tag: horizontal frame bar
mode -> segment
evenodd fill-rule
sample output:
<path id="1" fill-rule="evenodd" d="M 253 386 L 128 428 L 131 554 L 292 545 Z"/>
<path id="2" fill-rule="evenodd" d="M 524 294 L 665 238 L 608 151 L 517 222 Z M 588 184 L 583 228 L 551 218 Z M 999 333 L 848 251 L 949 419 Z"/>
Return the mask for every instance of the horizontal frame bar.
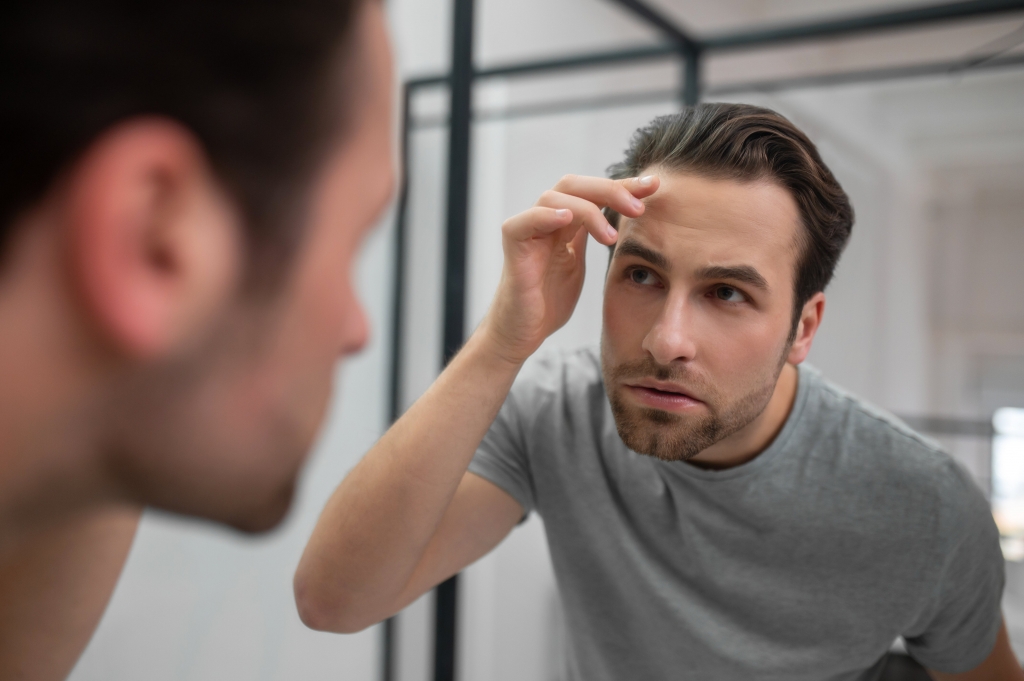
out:
<path id="1" fill-rule="evenodd" d="M 669 44 L 660 44 L 651 46 L 641 46 L 612 51 L 594 52 L 571 57 L 532 61 L 477 70 L 473 73 L 475 81 L 496 77 L 530 75 L 546 72 L 605 66 L 605 65 L 633 63 L 678 57 L 679 53 L 677 46 Z M 448 74 L 438 74 L 410 79 L 407 83 L 413 89 L 435 86 L 447 85 L 449 81 Z"/>
<path id="2" fill-rule="evenodd" d="M 772 92 L 781 90 L 860 83 L 944 75 L 969 74 L 976 71 L 1018 66 L 1024 66 L 1024 53 L 1001 57 L 993 56 L 988 58 L 976 56 L 959 60 L 851 71 L 828 74 L 812 75 L 743 83 L 725 84 L 708 90 L 708 94 L 725 95 L 746 92 Z"/>
<path id="3" fill-rule="evenodd" d="M 841 18 L 809 23 L 739 31 L 705 38 L 698 40 L 704 49 L 718 51 L 756 48 L 793 42 L 852 35 L 868 32 L 902 29 L 940 22 L 966 19 L 1024 10 L 1024 3 L 1020 0 L 966 0 L 947 4 L 916 7 L 886 12 Z"/>
<path id="4" fill-rule="evenodd" d="M 705 95 L 718 96 L 749 92 L 772 92 L 813 87 L 821 87 L 922 77 L 960 74 L 968 75 L 979 71 L 1024 66 L 1024 53 L 986 58 L 977 56 L 962 60 L 874 69 L 728 84 L 707 89 Z M 681 91 L 677 88 L 583 98 L 512 107 L 507 109 L 473 112 L 474 123 L 614 108 L 674 101 L 679 101 Z M 439 115 L 410 120 L 412 130 L 422 130 L 448 126 L 448 115 Z"/>
<path id="5" fill-rule="evenodd" d="M 914 8 L 806 24 L 743 31 L 694 40 L 700 51 L 752 49 L 796 41 L 893 29 L 905 29 L 912 26 L 1018 11 L 1024 12 L 1024 0 L 968 0 L 961 2 Z M 474 71 L 474 80 L 534 74 L 680 57 L 679 45 L 671 43 L 663 43 L 655 45 L 630 47 L 620 50 L 595 52 L 575 56 L 510 64 Z M 449 80 L 448 74 L 434 74 L 411 79 L 406 82 L 413 89 L 446 85 Z"/>

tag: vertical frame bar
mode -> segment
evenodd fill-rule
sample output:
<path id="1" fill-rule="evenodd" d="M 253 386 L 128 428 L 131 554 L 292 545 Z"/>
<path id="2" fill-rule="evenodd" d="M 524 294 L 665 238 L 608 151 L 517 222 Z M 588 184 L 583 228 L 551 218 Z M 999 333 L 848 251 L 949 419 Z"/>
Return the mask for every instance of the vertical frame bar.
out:
<path id="1" fill-rule="evenodd" d="M 405 83 L 402 92 L 401 111 L 399 189 L 396 205 L 393 262 L 393 288 L 391 342 L 391 370 L 389 378 L 389 423 L 393 424 L 402 412 L 403 356 L 404 338 L 405 264 L 409 186 L 411 102 L 415 89 L 411 84 Z M 381 681 L 394 681 L 398 631 L 397 615 L 382 622 L 381 639 Z"/>
<path id="2" fill-rule="evenodd" d="M 682 100 L 684 106 L 694 106 L 700 102 L 701 90 L 701 72 L 702 50 L 697 47 L 687 47 L 682 50 L 683 62 Z"/>
<path id="3" fill-rule="evenodd" d="M 454 681 L 457 642 L 458 574 L 443 582 L 436 588 L 434 681 Z"/>
<path id="4" fill-rule="evenodd" d="M 455 0 L 453 16 L 453 50 L 452 54 L 450 119 L 444 309 L 443 364 L 447 364 L 464 342 L 465 326 L 467 229 L 468 223 L 469 174 L 473 76 L 473 0 Z M 436 589 L 435 624 L 434 681 L 454 681 L 457 637 L 458 575 L 447 580 Z"/>
<path id="5" fill-rule="evenodd" d="M 446 260 L 445 265 L 443 363 L 447 364 L 464 342 L 465 290 L 471 120 L 471 106 L 473 79 L 472 50 L 473 28 L 473 0 L 454 0 L 453 58 L 452 62 L 447 204 Z"/>
<path id="6" fill-rule="evenodd" d="M 392 424 L 402 413 L 402 386 L 404 375 L 403 351 L 405 330 L 404 317 L 405 285 L 405 258 L 406 252 L 410 171 L 411 99 L 414 93 L 414 87 L 407 83 L 403 87 L 402 98 L 400 148 L 399 190 L 396 206 L 393 263 L 393 300 L 390 356 L 391 354 L 391 372 L 389 378 L 389 419 Z"/>

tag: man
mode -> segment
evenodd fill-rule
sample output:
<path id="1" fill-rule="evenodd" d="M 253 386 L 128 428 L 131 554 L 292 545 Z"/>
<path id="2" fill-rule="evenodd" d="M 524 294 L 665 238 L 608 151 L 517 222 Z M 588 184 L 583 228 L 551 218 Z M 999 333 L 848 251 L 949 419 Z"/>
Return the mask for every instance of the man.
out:
<path id="1" fill-rule="evenodd" d="M 288 510 L 300 468 L 324 414 L 336 361 L 364 345 L 368 328 L 350 280 L 358 247 L 389 197 L 392 184 L 390 59 L 381 2 L 355 0 L 114 2 L 35 0 L 6 7 L 0 43 L 5 70 L 0 195 L 0 606 L 0 678 L 63 679 L 88 640 L 124 563 L 141 505 L 151 505 L 257 532 L 274 527 Z"/>
<path id="2" fill-rule="evenodd" d="M 313 628 L 355 631 L 396 612 L 497 545 L 527 513 L 536 509 L 543 517 L 568 624 L 568 678 L 592 681 L 632 679 L 874 679 L 897 635 L 937 679 L 1022 679 L 999 614 L 1004 565 L 986 499 L 951 458 L 890 417 L 829 384 L 803 363 L 823 316 L 826 285 L 850 233 L 853 215 L 846 196 L 806 136 L 775 112 L 743 105 L 704 104 L 658 120 L 638 132 L 613 180 L 567 176 L 528 210 L 503 224 L 504 270 L 488 315 L 445 371 L 344 480 L 328 503 L 295 576 L 299 613 Z M 605 280 L 601 349 L 541 355 L 519 374 L 526 360 L 570 315 L 581 290 L 587 233 L 613 249 Z"/>

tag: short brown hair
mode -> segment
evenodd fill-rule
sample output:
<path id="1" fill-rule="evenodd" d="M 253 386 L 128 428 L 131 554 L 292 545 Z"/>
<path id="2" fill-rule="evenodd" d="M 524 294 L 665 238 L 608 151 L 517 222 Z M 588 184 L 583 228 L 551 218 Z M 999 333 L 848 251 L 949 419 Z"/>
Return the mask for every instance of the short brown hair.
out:
<path id="1" fill-rule="evenodd" d="M 6 73 L 0 106 L 0 257 L 19 214 L 42 197 L 57 175 L 101 133 L 118 122 L 138 115 L 163 115 L 179 121 L 199 138 L 217 175 L 243 211 L 249 253 L 271 267 L 252 268 L 263 277 L 283 263 L 301 236 L 290 217 L 329 140 L 344 124 L 347 100 L 337 82 L 352 59 L 353 17 L 362 0 L 60 0 L 17 0 L 10 2 L 0 26 L 0 61 Z"/>
<path id="2" fill-rule="evenodd" d="M 769 179 L 787 188 L 797 204 L 804 227 L 795 281 L 794 332 L 803 306 L 814 294 L 825 289 L 851 233 L 854 216 L 849 198 L 820 157 L 814 144 L 785 117 L 769 109 L 743 104 L 705 103 L 684 109 L 676 114 L 658 117 L 634 134 L 624 160 L 608 168 L 610 176 L 617 179 L 636 176 L 645 169 L 657 166 L 670 171 L 689 171 L 714 178 L 750 181 Z M 606 210 L 610 221 L 617 227 L 619 215 Z"/>

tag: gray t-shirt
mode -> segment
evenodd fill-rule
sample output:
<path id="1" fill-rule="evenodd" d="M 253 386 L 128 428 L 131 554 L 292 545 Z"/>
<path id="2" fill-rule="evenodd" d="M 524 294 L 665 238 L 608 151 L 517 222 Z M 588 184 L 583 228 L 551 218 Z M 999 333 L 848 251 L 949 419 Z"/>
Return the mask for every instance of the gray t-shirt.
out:
<path id="1" fill-rule="evenodd" d="M 881 671 L 882 658 L 898 635 L 916 660 L 935 670 L 956 673 L 973 669 L 991 653 L 999 627 L 1004 570 L 997 531 L 984 495 L 950 456 L 894 418 L 844 393 L 804 365 L 792 413 L 774 442 L 751 462 L 723 471 L 701 469 L 684 462 L 666 462 L 630 451 L 619 438 L 603 386 L 598 351 L 584 350 L 535 356 L 523 371 L 468 469 L 510 493 L 529 512 L 536 509 L 543 519 L 568 626 L 568 677 L 574 681 L 772 679 L 783 681 L 875 679 Z"/>

